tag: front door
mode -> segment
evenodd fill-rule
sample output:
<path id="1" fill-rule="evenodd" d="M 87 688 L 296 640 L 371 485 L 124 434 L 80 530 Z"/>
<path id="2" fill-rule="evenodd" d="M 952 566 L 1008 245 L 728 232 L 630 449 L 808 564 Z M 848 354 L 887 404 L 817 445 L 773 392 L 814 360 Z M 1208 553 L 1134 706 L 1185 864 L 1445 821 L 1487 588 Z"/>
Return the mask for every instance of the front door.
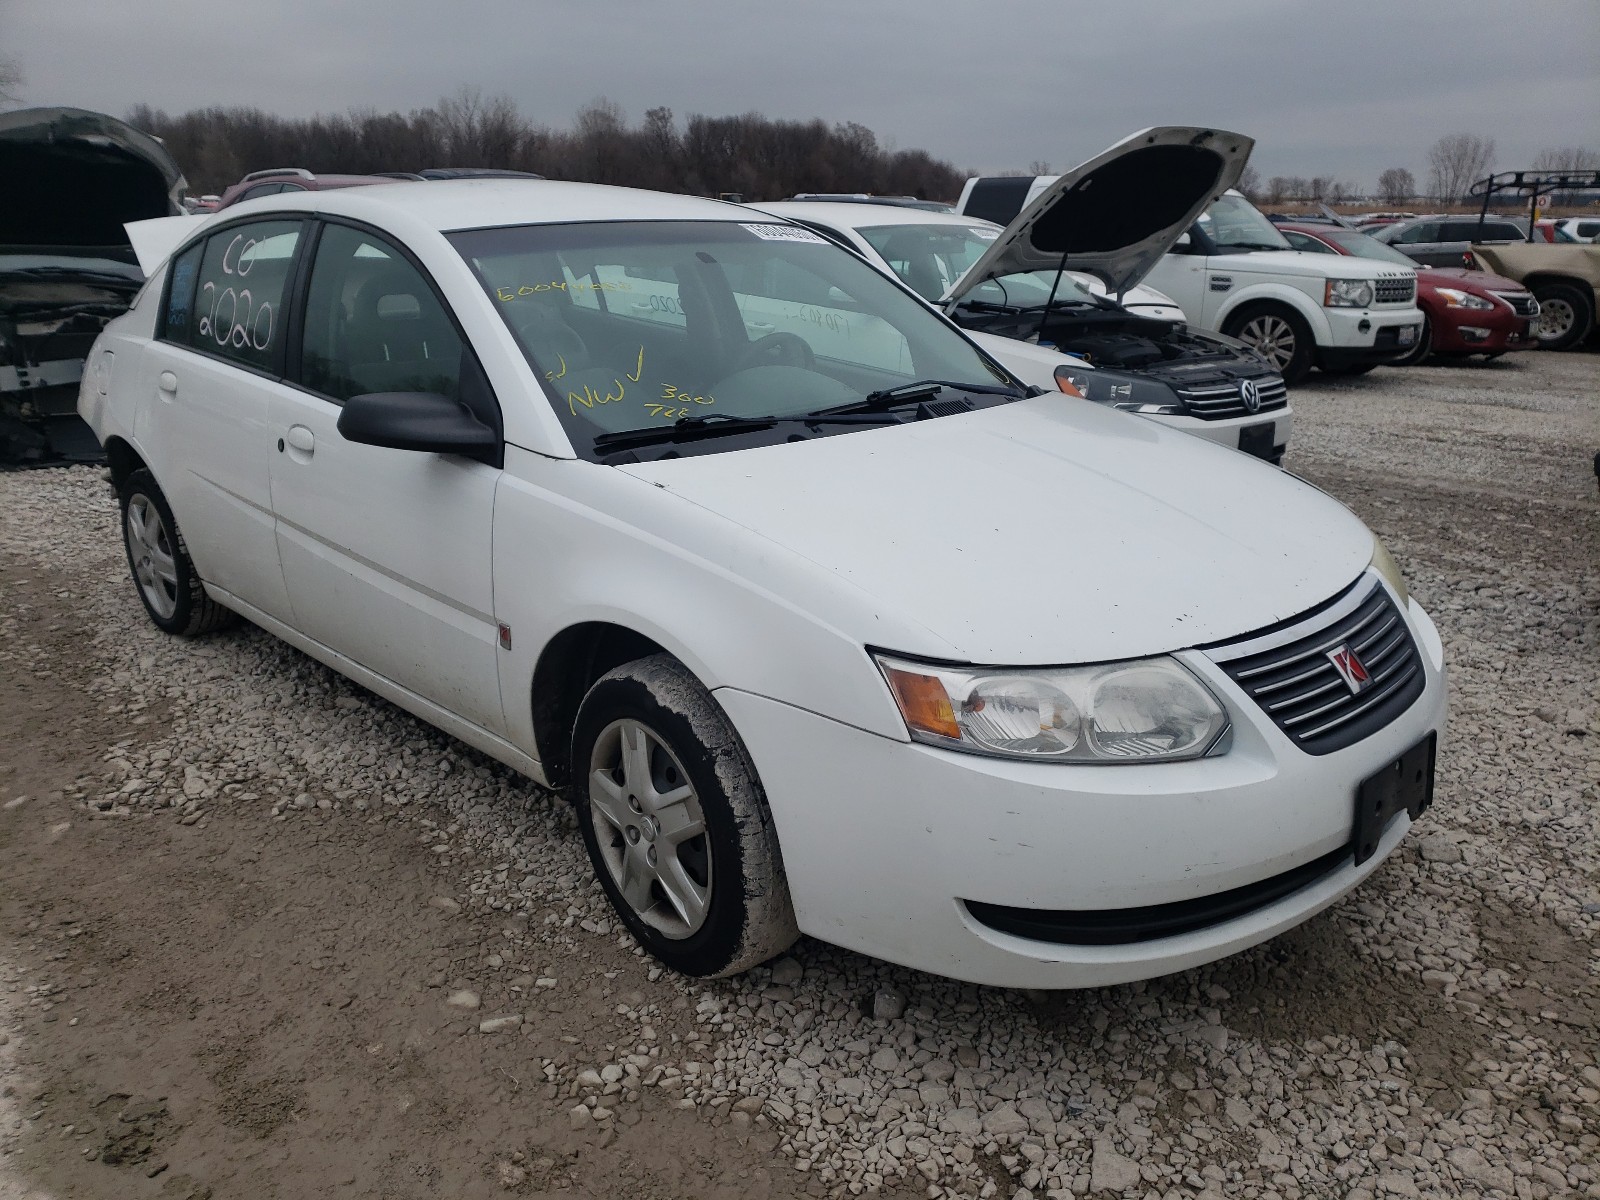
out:
<path id="1" fill-rule="evenodd" d="M 290 356 L 291 383 L 272 398 L 270 420 L 278 440 L 270 471 L 280 559 L 298 630 L 326 646 L 485 730 L 503 735 L 492 590 L 491 533 L 498 468 L 459 457 L 390 449 L 348 442 L 336 430 L 343 400 L 357 394 L 430 391 L 460 399 L 465 375 L 471 385 L 475 364 L 444 303 L 422 271 L 389 242 L 365 230 L 331 222 L 323 227 L 311 269 L 300 352 Z"/>

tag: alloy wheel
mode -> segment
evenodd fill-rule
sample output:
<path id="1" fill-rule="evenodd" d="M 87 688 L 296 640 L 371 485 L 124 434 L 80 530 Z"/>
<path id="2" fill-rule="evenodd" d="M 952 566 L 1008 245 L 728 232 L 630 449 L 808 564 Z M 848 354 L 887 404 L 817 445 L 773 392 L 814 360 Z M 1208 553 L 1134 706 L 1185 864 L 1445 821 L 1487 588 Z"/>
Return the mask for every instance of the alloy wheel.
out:
<path id="1" fill-rule="evenodd" d="M 1281 372 L 1286 371 L 1296 352 L 1297 342 L 1295 331 L 1287 321 L 1280 317 L 1270 314 L 1262 314 L 1252 318 L 1243 325 L 1237 337 L 1268 358 L 1276 369 Z"/>
<path id="2" fill-rule="evenodd" d="M 669 939 L 682 940 L 698 932 L 710 914 L 712 867 L 704 813 L 694 786 L 671 748 L 643 722 L 628 718 L 609 723 L 595 741 L 590 761 L 588 794 L 591 819 L 602 858 L 618 891 L 638 918 Z"/>
<path id="3" fill-rule="evenodd" d="M 148 496 L 140 494 L 133 497 L 127 505 L 126 532 L 130 558 L 138 587 L 153 611 L 163 620 L 171 619 L 177 610 L 179 585 L 178 570 L 172 550 L 172 540 L 155 505 Z"/>

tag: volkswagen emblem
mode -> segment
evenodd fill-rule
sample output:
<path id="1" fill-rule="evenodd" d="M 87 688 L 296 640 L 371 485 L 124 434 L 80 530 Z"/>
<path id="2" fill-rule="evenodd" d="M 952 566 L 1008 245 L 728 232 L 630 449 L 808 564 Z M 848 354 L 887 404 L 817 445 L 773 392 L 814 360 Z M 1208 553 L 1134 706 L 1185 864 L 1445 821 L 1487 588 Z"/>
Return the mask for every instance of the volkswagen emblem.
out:
<path id="1" fill-rule="evenodd" d="M 1239 383 L 1239 392 L 1241 400 L 1248 413 L 1253 414 L 1259 412 L 1261 405 L 1261 394 L 1259 385 L 1253 380 L 1245 380 Z"/>

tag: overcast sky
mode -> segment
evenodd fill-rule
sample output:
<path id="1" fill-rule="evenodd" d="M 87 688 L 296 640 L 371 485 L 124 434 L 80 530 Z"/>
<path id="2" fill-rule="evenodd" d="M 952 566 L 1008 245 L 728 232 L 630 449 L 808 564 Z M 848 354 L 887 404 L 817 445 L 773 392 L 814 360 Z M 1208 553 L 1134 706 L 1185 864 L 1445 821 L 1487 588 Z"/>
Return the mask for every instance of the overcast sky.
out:
<path id="1" fill-rule="evenodd" d="M 604 94 L 637 122 L 646 108 L 666 104 L 679 116 L 757 111 L 773 117 L 860 121 L 898 148 L 916 147 L 980 170 L 1069 165 L 1140 127 L 1159 123 L 1221 126 L 1256 137 L 1254 164 L 1262 174 L 1331 174 L 1369 188 L 1385 166 L 1407 166 L 1425 180 L 1427 147 L 1441 134 L 1466 131 L 1495 139 L 1499 169 L 1522 167 L 1543 147 L 1600 144 L 1600 0 L 1117 0 L 988 0 L 287 0 L 0 0 L 0 54 L 22 67 L 26 104 L 66 104 L 121 114 L 138 101 L 171 111 L 211 105 L 252 105 L 290 116 L 363 107 L 408 111 L 467 85 L 510 96 L 535 121 L 566 127 L 577 107 Z"/>

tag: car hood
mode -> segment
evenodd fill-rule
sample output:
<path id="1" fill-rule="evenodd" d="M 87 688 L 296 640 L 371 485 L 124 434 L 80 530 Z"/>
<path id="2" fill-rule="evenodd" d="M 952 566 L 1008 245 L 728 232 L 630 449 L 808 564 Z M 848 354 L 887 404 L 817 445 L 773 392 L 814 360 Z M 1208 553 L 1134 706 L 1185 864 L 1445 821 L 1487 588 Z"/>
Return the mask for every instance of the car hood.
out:
<path id="1" fill-rule="evenodd" d="M 1312 275 L 1343 279 L 1371 279 L 1400 278 L 1416 275 L 1415 268 L 1368 258 L 1292 250 L 1272 250 L 1209 255 L 1205 260 L 1207 268 L 1212 273 L 1232 271 L 1301 277 Z"/>
<path id="2" fill-rule="evenodd" d="M 627 465 L 619 469 L 766 539 L 775 553 L 760 556 L 763 574 L 783 557 L 809 576 L 826 571 L 856 599 L 820 616 L 867 644 L 912 654 L 991 665 L 1067 664 L 1152 655 L 1243 634 L 1296 615 L 1338 593 L 1367 567 L 1374 547 L 1371 533 L 1339 503 L 1293 477 L 1231 450 L 1080 400 L 1054 395 L 955 416 L 780 445 Z"/>
<path id="3" fill-rule="evenodd" d="M 0 112 L 0 178 L 30 181 L 0 212 L 0 244 L 16 247 L 127 247 L 124 223 L 181 213 L 179 199 L 185 187 L 183 175 L 160 141 L 109 115 L 73 108 L 53 107 Z"/>
<path id="4" fill-rule="evenodd" d="M 1529 275 L 1544 272 L 1579 277 L 1594 287 L 1600 288 L 1600 244 L 1509 243 L 1500 245 L 1474 246 L 1472 252 L 1483 269 L 1517 280 L 1526 279 Z"/>
<path id="5" fill-rule="evenodd" d="M 1421 285 L 1427 287 L 1452 287 L 1474 292 L 1485 291 L 1501 292 L 1526 290 L 1520 282 L 1507 277 L 1462 267 L 1458 268 L 1420 268 L 1417 273 Z"/>
<path id="6" fill-rule="evenodd" d="M 977 262 L 946 292 L 943 303 L 958 302 L 969 290 L 997 276 L 1066 266 L 1099 277 L 1113 294 L 1124 293 L 1142 279 L 1213 200 L 1237 182 L 1254 144 L 1253 139 L 1231 132 L 1190 127 L 1154 127 L 1138 132 L 1064 174 L 1023 209 Z"/>

